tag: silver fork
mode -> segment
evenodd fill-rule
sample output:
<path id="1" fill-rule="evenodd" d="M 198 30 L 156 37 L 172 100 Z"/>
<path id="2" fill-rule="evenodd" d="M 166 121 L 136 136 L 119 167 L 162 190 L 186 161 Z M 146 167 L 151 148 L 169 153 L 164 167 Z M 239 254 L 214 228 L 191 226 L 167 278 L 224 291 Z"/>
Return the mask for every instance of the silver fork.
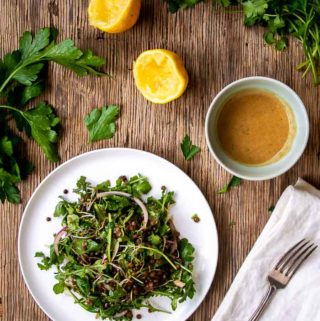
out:
<path id="1" fill-rule="evenodd" d="M 288 283 L 297 270 L 301 265 L 314 251 L 318 246 L 314 244 L 307 240 L 303 239 L 287 251 L 280 259 L 276 265 L 273 269 L 268 275 L 269 286 L 268 290 L 266 294 L 263 298 L 260 304 L 252 316 L 248 321 L 255 321 L 259 319 L 268 304 L 276 292 L 277 289 L 284 288 Z"/>

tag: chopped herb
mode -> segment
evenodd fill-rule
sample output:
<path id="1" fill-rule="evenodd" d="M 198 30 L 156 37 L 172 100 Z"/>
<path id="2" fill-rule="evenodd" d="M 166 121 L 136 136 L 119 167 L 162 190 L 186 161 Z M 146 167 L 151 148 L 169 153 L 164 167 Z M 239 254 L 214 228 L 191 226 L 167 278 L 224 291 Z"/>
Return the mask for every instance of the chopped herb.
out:
<path id="1" fill-rule="evenodd" d="M 186 135 L 183 140 L 181 144 L 181 149 L 183 153 L 185 159 L 188 160 L 192 159 L 196 154 L 200 152 L 200 148 L 198 146 L 194 145 L 192 145 L 190 138 L 188 135 Z"/>
<path id="2" fill-rule="evenodd" d="M 0 202 L 7 200 L 12 203 L 17 203 L 21 202 L 20 192 L 16 185 L 23 180 L 33 170 L 33 166 L 22 156 L 21 149 L 23 142 L 8 126 L 9 119 L 14 118 L 18 131 L 24 131 L 28 136 L 35 140 L 49 160 L 56 162 L 59 158 L 57 150 L 59 120 L 52 106 L 45 102 L 41 102 L 31 108 L 28 103 L 40 95 L 44 91 L 46 82 L 45 71 L 49 61 L 57 63 L 73 71 L 81 76 L 91 74 L 97 76 L 106 74 L 97 70 L 105 63 L 104 59 L 94 55 L 90 50 L 83 52 L 74 45 L 73 41 L 68 39 L 56 44 L 57 30 L 52 28 L 42 28 L 33 36 L 31 32 L 24 32 L 19 41 L 19 49 L 5 55 L 0 61 L 0 96 L 1 100 L 0 109 Z"/>
<path id="3" fill-rule="evenodd" d="M 273 205 L 271 205 L 268 209 L 269 214 L 272 214 L 273 210 L 274 212 L 275 206 Z"/>
<path id="4" fill-rule="evenodd" d="M 233 176 L 229 182 L 228 184 L 227 184 L 217 192 L 220 194 L 223 194 L 228 192 L 230 189 L 230 188 L 238 186 L 241 184 L 241 179 L 235 176 Z"/>
<path id="5" fill-rule="evenodd" d="M 195 213 L 192 217 L 192 220 L 197 223 L 200 222 L 200 219 L 198 215 L 196 214 Z"/>
<path id="6" fill-rule="evenodd" d="M 201 2 L 204 0 L 165 0 L 168 4 L 169 8 L 169 12 L 174 13 L 180 9 L 188 8 L 192 7 L 196 4 Z"/>
<path id="7" fill-rule="evenodd" d="M 146 177 L 139 174 L 130 178 L 120 176 L 113 187 L 109 180 L 94 186 L 83 177 L 79 179 L 74 190 L 79 196 L 78 202 L 70 202 L 63 199 L 57 204 L 54 216 L 61 216 L 63 228 L 56 234 L 48 256 L 41 252 L 34 254 L 40 261 L 37 266 L 42 270 L 47 270 L 54 266 L 57 270 L 55 276 L 57 282 L 53 287 L 54 294 L 69 293 L 80 306 L 88 311 L 96 314 L 97 318 L 122 321 L 130 321 L 133 317 L 132 309 L 148 308 L 150 312 L 161 311 L 151 305 L 148 299 L 154 296 L 168 297 L 171 301 L 171 306 L 174 311 L 178 304 L 194 296 L 195 290 L 192 274 L 195 249 L 186 238 L 181 239 L 170 217 L 170 207 L 174 202 L 174 193 L 163 189 L 159 199 L 149 195 L 144 202 L 140 197 L 150 192 L 151 186 Z M 136 315 L 139 320 L 141 315 Z"/>
<path id="8" fill-rule="evenodd" d="M 92 110 L 90 114 L 85 117 L 85 124 L 88 130 L 89 134 L 89 138 L 90 142 L 105 139 L 109 139 L 113 137 L 116 130 L 116 126 L 115 122 L 119 116 L 119 107 L 115 105 L 108 105 L 110 106 L 105 106 L 100 109 L 96 108 Z"/>
<path id="9" fill-rule="evenodd" d="M 234 221 L 230 221 L 229 223 L 229 227 L 233 228 L 236 224 L 236 222 Z"/>

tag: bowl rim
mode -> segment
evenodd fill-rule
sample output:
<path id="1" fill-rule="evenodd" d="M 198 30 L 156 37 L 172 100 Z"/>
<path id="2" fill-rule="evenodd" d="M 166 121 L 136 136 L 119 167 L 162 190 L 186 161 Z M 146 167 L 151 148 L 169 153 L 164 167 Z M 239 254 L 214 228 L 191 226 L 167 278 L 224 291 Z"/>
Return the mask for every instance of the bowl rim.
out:
<path id="1" fill-rule="evenodd" d="M 213 99 L 210 105 L 206 114 L 205 123 L 205 133 L 206 143 L 209 150 L 211 154 L 218 163 L 221 166 L 228 172 L 240 178 L 251 181 L 257 181 L 268 180 L 279 176 L 283 174 L 293 167 L 298 161 L 302 155 L 307 145 L 309 139 L 310 127 L 310 123 L 307 111 L 305 106 L 303 102 L 297 93 L 290 87 L 284 83 L 276 79 L 270 77 L 258 76 L 252 76 L 241 78 L 230 83 L 221 89 L 218 93 Z M 247 82 L 254 80 L 258 80 L 271 83 L 284 88 L 288 91 L 290 95 L 294 96 L 299 103 L 299 107 L 303 115 L 301 119 L 305 126 L 304 133 L 304 139 L 302 143 L 298 145 L 296 156 L 291 159 L 283 166 L 279 169 L 274 171 L 270 174 L 264 174 L 252 176 L 243 174 L 240 172 L 234 170 L 225 164 L 218 156 L 212 146 L 211 141 L 209 137 L 209 120 L 212 113 L 216 107 L 216 104 L 220 97 L 221 97 L 231 88 L 241 83 Z"/>

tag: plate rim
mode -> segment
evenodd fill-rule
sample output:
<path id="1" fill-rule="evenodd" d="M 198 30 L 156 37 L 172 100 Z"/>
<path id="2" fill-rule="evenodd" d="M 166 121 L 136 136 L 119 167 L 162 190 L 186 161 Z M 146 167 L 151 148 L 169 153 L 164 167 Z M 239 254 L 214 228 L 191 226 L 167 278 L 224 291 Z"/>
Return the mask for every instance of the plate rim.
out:
<path id="1" fill-rule="evenodd" d="M 216 255 L 214 259 L 214 267 L 211 280 L 210 281 L 207 288 L 204 292 L 203 296 L 200 300 L 199 304 L 194 306 L 189 310 L 191 311 L 187 317 L 188 319 L 197 310 L 206 298 L 211 287 L 217 271 L 217 267 L 219 258 L 219 242 L 217 226 L 214 216 L 214 214 L 205 196 L 199 186 L 195 183 L 191 177 L 175 164 L 164 158 L 153 153 L 139 149 L 123 147 L 112 147 L 110 148 L 105 148 L 97 149 L 82 153 L 71 158 L 62 163 L 50 172 L 46 176 L 38 185 L 30 197 L 23 211 L 20 221 L 18 233 L 18 238 L 17 242 L 18 252 L 19 269 L 22 275 L 25 284 L 27 288 L 33 299 L 40 308 L 48 317 L 54 321 L 56 321 L 46 310 L 40 303 L 31 290 L 30 286 L 25 275 L 24 270 L 22 263 L 21 256 L 21 239 L 22 229 L 24 225 L 29 207 L 32 201 L 35 197 L 38 191 L 44 185 L 47 180 L 62 168 L 73 161 L 91 154 L 100 153 L 107 151 L 127 151 L 137 153 L 145 154 L 158 159 L 173 166 L 189 180 L 191 184 L 193 184 L 203 197 L 206 204 L 212 213 L 211 218 L 214 228 L 214 232 L 215 248 L 214 248 Z"/>

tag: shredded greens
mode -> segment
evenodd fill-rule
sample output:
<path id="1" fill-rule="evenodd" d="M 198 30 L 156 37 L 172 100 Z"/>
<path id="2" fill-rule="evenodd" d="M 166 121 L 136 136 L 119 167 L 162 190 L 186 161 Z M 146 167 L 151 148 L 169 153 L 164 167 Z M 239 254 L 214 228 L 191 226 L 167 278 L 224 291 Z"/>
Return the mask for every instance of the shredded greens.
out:
<path id="1" fill-rule="evenodd" d="M 56 235 L 48 256 L 39 251 L 34 255 L 42 260 L 37 266 L 45 271 L 55 265 L 57 282 L 52 289 L 57 294 L 68 292 L 81 307 L 103 319 L 126 321 L 133 320 L 133 309 L 148 308 L 149 312 L 160 311 L 147 300 L 154 296 L 167 296 L 171 301 L 172 310 L 176 309 L 178 304 L 194 296 L 195 290 L 192 276 L 194 253 L 194 248 L 185 237 L 181 240 L 169 214 L 169 208 L 174 202 L 174 193 L 163 187 L 160 199 L 150 196 L 144 201 L 140 198 L 151 191 L 151 185 L 145 176 L 137 175 L 128 179 L 122 175 L 112 187 L 109 180 L 93 187 L 84 176 L 80 178 L 74 191 L 80 196 L 77 202 L 70 202 L 62 198 L 55 208 L 54 216 L 62 218 L 62 228 Z"/>

